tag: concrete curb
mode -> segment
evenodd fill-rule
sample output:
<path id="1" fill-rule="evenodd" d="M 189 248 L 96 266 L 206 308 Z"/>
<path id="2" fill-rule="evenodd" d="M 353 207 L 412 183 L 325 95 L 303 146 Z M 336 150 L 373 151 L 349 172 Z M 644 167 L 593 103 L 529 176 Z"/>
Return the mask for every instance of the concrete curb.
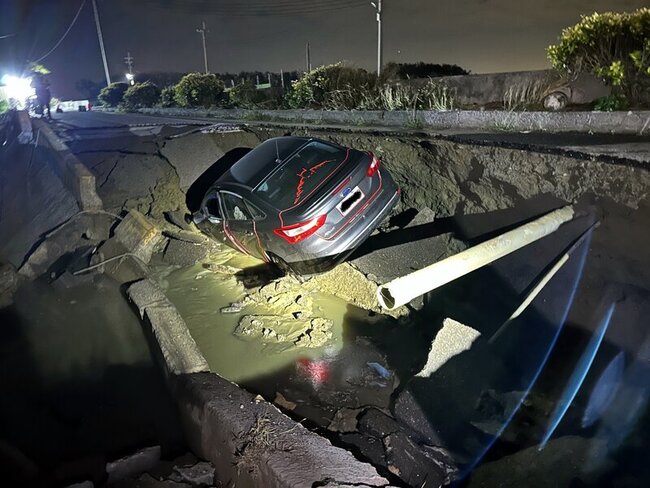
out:
<path id="1" fill-rule="evenodd" d="M 353 111 L 293 110 L 198 109 L 166 108 L 144 108 L 136 111 L 143 114 L 190 117 L 205 117 L 219 119 L 247 121 L 266 121 L 320 124 L 328 123 L 332 124 L 356 126 L 372 125 L 392 127 L 403 127 L 437 129 L 457 129 L 519 131 L 575 132 L 584 132 L 641 135 L 650 132 L 650 111 L 606 112 L 525 112 L 503 111 L 465 111 L 461 110 L 444 112 L 428 111 Z M 115 111 L 112 109 L 98 108 L 102 111 Z"/>
<path id="2" fill-rule="evenodd" d="M 143 280 L 130 286 L 127 293 L 151 326 L 168 380 L 177 403 L 186 434 L 192 451 L 215 464 L 217 478 L 225 486 L 250 487 L 283 487 L 344 486 L 386 487 L 390 484 L 370 465 L 359 461 L 343 449 L 335 447 L 328 441 L 293 421 L 268 402 L 245 391 L 234 384 L 208 371 L 207 365 L 180 315 L 158 287 L 150 280 Z"/>
<path id="3" fill-rule="evenodd" d="M 31 142 L 33 138 L 33 130 L 29 115 L 26 111 L 16 111 L 16 119 L 19 131 L 18 138 L 19 144 L 27 144 Z"/>
<path id="4" fill-rule="evenodd" d="M 37 133 L 38 143 L 51 150 L 53 154 L 54 167 L 55 171 L 61 179 L 64 185 L 74 196 L 78 203 L 81 210 L 99 210 L 103 209 L 103 203 L 97 193 L 95 177 L 78 159 L 68 148 L 66 144 L 62 141 L 46 123 L 40 120 L 33 119 L 33 125 Z"/>

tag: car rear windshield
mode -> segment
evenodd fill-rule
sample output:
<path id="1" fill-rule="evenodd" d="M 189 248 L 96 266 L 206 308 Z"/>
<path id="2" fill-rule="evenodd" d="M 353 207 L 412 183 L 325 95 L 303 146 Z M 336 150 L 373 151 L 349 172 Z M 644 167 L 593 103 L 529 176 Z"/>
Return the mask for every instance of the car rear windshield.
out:
<path id="1" fill-rule="evenodd" d="M 317 141 L 312 141 L 303 147 L 259 185 L 255 190 L 258 195 L 280 210 L 297 205 L 302 201 L 325 179 L 332 173 L 346 156 L 346 149 Z"/>

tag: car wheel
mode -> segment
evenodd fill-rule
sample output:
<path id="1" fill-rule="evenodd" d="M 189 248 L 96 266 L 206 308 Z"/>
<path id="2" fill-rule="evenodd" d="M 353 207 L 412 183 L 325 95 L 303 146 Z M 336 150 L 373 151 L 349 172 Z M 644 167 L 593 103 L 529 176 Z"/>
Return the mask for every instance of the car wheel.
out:
<path id="1" fill-rule="evenodd" d="M 301 283 L 307 282 L 312 276 L 304 276 L 294 271 L 286 261 L 278 256 L 272 253 L 267 253 L 269 259 L 284 275 L 291 276 Z"/>

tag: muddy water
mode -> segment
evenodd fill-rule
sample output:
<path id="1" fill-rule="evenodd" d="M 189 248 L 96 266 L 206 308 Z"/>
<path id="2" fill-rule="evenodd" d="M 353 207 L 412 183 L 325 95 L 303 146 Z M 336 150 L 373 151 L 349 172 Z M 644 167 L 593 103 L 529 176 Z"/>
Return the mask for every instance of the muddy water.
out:
<path id="1" fill-rule="evenodd" d="M 186 322 L 191 333 L 209 364 L 211 370 L 232 381 L 242 382 L 273 373 L 293 364 L 300 358 L 315 359 L 324 356 L 335 356 L 342 346 L 344 318 L 350 315 L 350 307 L 346 301 L 331 295 L 316 293 L 312 295 L 315 315 L 333 321 L 332 337 L 325 346 L 312 348 L 289 347 L 281 352 L 256 340 L 242 340 L 233 334 L 242 316 L 253 314 L 265 315 L 269 311 L 261 305 L 248 305 L 240 313 L 224 314 L 219 310 L 244 299 L 247 289 L 234 278 L 211 272 L 200 265 L 178 269 L 160 279 L 165 292 Z M 245 270 L 261 264 L 256 260 L 236 256 L 227 261 L 227 265 L 241 267 Z M 362 317 L 368 314 L 358 309 L 351 314 Z"/>

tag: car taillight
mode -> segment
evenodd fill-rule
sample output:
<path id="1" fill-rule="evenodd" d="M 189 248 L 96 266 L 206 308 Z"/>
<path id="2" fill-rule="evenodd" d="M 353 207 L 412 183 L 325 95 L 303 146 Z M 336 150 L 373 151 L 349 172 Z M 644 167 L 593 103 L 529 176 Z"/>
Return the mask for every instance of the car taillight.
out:
<path id="1" fill-rule="evenodd" d="M 371 177 L 372 176 L 376 173 L 379 168 L 380 164 L 380 159 L 376 157 L 373 153 L 369 153 L 370 157 L 371 157 L 371 161 L 367 171 L 367 176 Z"/>
<path id="2" fill-rule="evenodd" d="M 306 222 L 285 226 L 274 230 L 275 234 L 281 237 L 291 244 L 294 244 L 303 240 L 315 233 L 319 228 L 323 226 L 326 220 L 326 215 L 321 215 Z"/>

